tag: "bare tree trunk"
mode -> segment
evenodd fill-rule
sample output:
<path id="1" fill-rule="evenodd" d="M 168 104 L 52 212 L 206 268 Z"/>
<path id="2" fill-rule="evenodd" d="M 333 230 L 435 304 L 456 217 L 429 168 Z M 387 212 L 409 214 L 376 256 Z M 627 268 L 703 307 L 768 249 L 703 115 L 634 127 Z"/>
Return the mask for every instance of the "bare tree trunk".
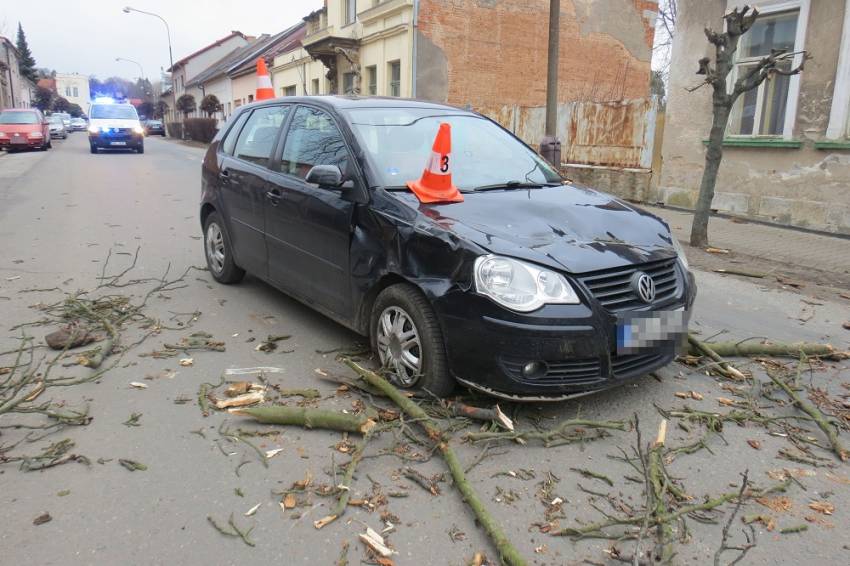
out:
<path id="1" fill-rule="evenodd" d="M 726 126 L 730 112 L 727 106 L 715 103 L 712 127 L 710 132 L 708 145 L 705 160 L 705 166 L 701 182 L 699 196 L 695 209 L 690 240 L 690 246 L 703 248 L 708 246 L 708 224 L 711 205 L 715 192 L 715 187 L 723 153 L 723 142 Z"/>

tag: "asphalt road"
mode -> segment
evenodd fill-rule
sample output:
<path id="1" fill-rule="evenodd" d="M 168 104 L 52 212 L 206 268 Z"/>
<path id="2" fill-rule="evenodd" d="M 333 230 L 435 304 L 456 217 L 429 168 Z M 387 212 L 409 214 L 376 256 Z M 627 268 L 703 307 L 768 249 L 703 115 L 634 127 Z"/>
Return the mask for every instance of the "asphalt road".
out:
<path id="1" fill-rule="evenodd" d="M 409 488 L 409 497 L 391 498 L 378 511 L 350 508 L 342 520 L 316 531 L 311 522 L 327 514 L 335 500 L 311 495 L 300 500 L 303 506 L 283 512 L 274 493 L 311 474 L 315 483 L 333 483 L 333 470 L 349 458 L 335 449 L 341 434 L 284 428 L 280 435 L 254 438 L 263 450 L 283 448 L 264 468 L 252 448 L 225 440 L 219 425 L 250 427 L 245 421 L 219 413 L 203 419 L 195 400 L 201 382 L 217 382 L 225 369 L 266 366 L 282 368 L 271 379 L 285 388 L 316 387 L 325 395 L 321 407 L 351 410 L 355 396 L 335 394 L 335 386 L 316 379 L 315 370 L 349 375 L 327 350 L 352 347 L 361 338 L 253 278 L 235 286 L 217 286 L 206 272 L 190 270 L 177 290 L 152 296 L 146 310 L 166 327 L 188 322 L 199 311 L 192 330 L 163 330 L 124 354 L 120 364 L 94 383 L 48 391 L 49 398 L 72 406 L 87 405 L 94 420 L 88 426 L 65 429 L 46 439 L 18 446 L 14 452 L 33 454 L 52 441 L 70 437 L 92 465 L 71 463 L 39 472 L 21 472 L 16 463 L 0 464 L 0 564 L 334 564 L 346 540 L 352 565 L 366 555 L 356 536 L 366 528 L 385 529 L 380 511 L 390 511 L 396 529 L 388 535 L 398 565 L 462 565 L 478 550 L 494 558 L 495 552 L 452 487 L 444 482 L 441 495 L 430 495 L 398 474 L 404 463 L 392 455 L 365 459 L 359 468 L 352 498 Z M 146 153 L 89 154 L 84 134 L 76 132 L 49 151 L 0 156 L 0 350 L 15 349 L 22 331 L 10 328 L 42 317 L 33 305 L 61 300 L 66 292 L 95 287 L 102 272 L 115 273 L 129 266 L 138 247 L 139 259 L 125 279 L 178 277 L 192 266 L 204 266 L 197 211 L 201 150 L 155 138 L 146 140 Z M 618 432 L 599 441 L 548 448 L 512 444 L 492 449 L 505 453 L 485 459 L 470 472 L 470 480 L 523 554 L 534 564 L 608 563 L 611 545 L 629 555 L 635 542 L 591 539 L 577 542 L 540 533 L 532 524 L 544 521 L 545 507 L 536 496 L 548 471 L 560 478 L 551 493 L 564 499 L 561 527 L 601 518 L 590 503 L 610 513 L 607 502 L 578 488 L 614 493 L 630 506 L 643 504 L 642 487 L 623 479 L 635 471 L 611 457 L 634 444 L 634 434 Z M 735 489 L 744 469 L 758 486 L 773 483 L 765 472 L 784 467 L 811 469 L 815 475 L 788 490 L 789 508 L 774 512 L 752 502 L 742 512 L 770 514 L 778 526 L 772 531 L 757 523 L 758 542 L 744 564 L 850 563 L 847 537 L 850 490 L 847 465 L 817 468 L 776 459 L 777 451 L 789 443 L 757 426 L 726 424 L 723 437 L 709 438 L 710 449 L 678 457 L 668 467 L 696 500 Z M 798 295 L 708 273 L 697 273 L 700 289 L 692 327 L 707 336 L 723 331 L 731 340 L 763 335 L 781 341 L 825 341 L 847 350 L 850 333 L 840 325 L 850 318 L 848 303 L 809 304 Z M 573 402 L 516 408 L 520 427 L 551 426 L 561 418 L 622 419 L 638 413 L 646 440 L 653 437 L 661 417 L 653 404 L 669 409 L 686 404 L 673 393 L 694 390 L 705 397 L 688 405 L 712 411 L 725 410 L 715 399 L 732 396 L 714 378 L 675 364 L 634 384 Z M 160 359 L 139 356 L 200 329 L 227 343 L 227 352 L 197 352 L 192 367 L 179 366 L 177 358 Z M 676 545 L 680 563 L 709 564 L 720 543 L 722 525 L 688 520 L 687 543 Z M 806 372 L 805 379 L 837 395 L 850 379 L 847 361 Z M 240 526 L 253 526 L 254 548 L 219 533 L 206 520 L 209 515 L 224 523 L 232 513 Z M 14 416 L 0 416 L 0 447 L 20 440 L 27 430 L 7 428 Z M 255 351 L 255 346 L 268 334 L 291 335 L 274 354 Z M 702 433 L 698 425 L 689 433 L 671 425 L 668 445 L 693 443 Z M 615 486 L 578 475 L 569 468 L 589 469 L 609 476 Z M 113 289 L 138 301 L 152 283 Z M 482 447 L 456 444 L 463 463 L 472 463 Z M 440 458 L 413 465 L 427 475 L 444 471 Z M 834 505 L 833 515 L 818 515 L 807 503 L 826 499 Z M 120 457 L 144 463 L 148 470 L 131 472 L 116 462 Z M 393 446 L 392 434 L 384 434 L 367 453 Z M 808 524 L 803 534 L 778 534 L 778 529 Z M 534 470 L 531 480 L 503 475 L 521 469 Z M 22 330 L 41 340 L 47 329 L 29 325 Z M 121 425 L 133 413 L 142 413 L 138 427 Z M 48 511 L 53 520 L 37 527 L 32 519 Z M 736 544 L 742 541 L 740 521 L 730 530 Z M 54 370 L 76 375 L 86 368 L 62 367 Z M 466 533 L 459 541 L 448 536 L 453 529 Z M 252 517 L 242 515 L 257 504 L 262 504 Z M 145 382 L 147 389 L 131 388 L 132 381 Z M 815 448 L 831 465 L 830 453 Z M 757 451 L 746 440 L 760 441 Z"/>

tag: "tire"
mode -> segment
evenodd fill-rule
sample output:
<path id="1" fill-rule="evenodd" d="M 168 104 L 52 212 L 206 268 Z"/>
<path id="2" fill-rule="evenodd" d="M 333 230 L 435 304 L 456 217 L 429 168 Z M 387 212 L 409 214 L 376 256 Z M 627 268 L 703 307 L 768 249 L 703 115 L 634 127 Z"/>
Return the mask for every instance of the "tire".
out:
<path id="1" fill-rule="evenodd" d="M 215 280 L 223 284 L 231 284 L 241 282 L 246 272 L 234 263 L 232 248 L 229 237 L 217 212 L 212 212 L 206 219 L 204 225 L 204 252 L 209 270 Z M 222 257 L 213 257 L 216 249 Z"/>
<path id="2" fill-rule="evenodd" d="M 93 154 L 97 154 L 98 152 L 96 145 L 92 144 L 90 144 L 90 152 Z"/>
<path id="3" fill-rule="evenodd" d="M 142 144 L 136 148 L 136 152 L 139 154 L 143 154 L 144 152 L 144 145 Z"/>
<path id="4" fill-rule="evenodd" d="M 378 295 L 373 306 L 370 321 L 370 337 L 372 348 L 378 356 L 380 363 L 391 371 L 390 380 L 398 387 L 405 389 L 423 390 L 440 397 L 447 397 L 454 389 L 456 384 L 449 371 L 443 335 L 434 311 L 426 297 L 416 288 L 408 284 L 397 284 L 386 288 Z M 414 334 L 407 341 L 416 341 L 407 349 L 403 348 L 404 341 L 398 337 L 409 335 L 412 330 Z"/>

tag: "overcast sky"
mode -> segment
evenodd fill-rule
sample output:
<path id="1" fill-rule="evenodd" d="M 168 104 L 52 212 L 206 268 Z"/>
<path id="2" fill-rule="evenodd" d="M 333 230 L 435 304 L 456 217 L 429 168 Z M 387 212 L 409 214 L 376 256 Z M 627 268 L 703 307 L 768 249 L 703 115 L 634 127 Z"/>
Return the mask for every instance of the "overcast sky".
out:
<path id="1" fill-rule="evenodd" d="M 159 67 L 168 68 L 168 46 L 165 26 L 156 18 L 136 13 L 124 14 L 122 8 L 128 5 L 138 9 L 156 13 L 166 19 L 170 27 L 174 61 L 236 30 L 249 35 L 274 34 L 298 22 L 305 15 L 323 5 L 322 0 L 5 0 L 0 0 L 0 32 L 14 43 L 18 22 L 22 23 L 31 50 L 38 66 L 51 68 L 59 72 L 75 72 L 105 78 L 112 76 L 134 78 L 139 75 L 138 65 L 121 61 L 115 62 L 116 57 L 135 60 L 141 64 L 146 76 L 153 81 L 159 78 Z"/>

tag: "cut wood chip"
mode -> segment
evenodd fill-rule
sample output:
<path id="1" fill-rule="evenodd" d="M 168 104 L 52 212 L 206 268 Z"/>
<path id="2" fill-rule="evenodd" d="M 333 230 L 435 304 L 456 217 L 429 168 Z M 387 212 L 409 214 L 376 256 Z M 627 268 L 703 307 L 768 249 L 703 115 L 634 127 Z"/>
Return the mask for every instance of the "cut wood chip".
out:
<path id="1" fill-rule="evenodd" d="M 675 392 L 674 395 L 679 398 L 684 399 L 703 400 L 703 395 L 695 391 L 689 391 L 687 392 Z"/>
<path id="2" fill-rule="evenodd" d="M 504 428 L 509 431 L 514 431 L 514 423 L 508 416 L 503 413 L 498 404 L 496 404 L 494 409 L 496 417 L 496 421 Z"/>
<path id="3" fill-rule="evenodd" d="M 296 498 L 293 494 L 289 493 L 284 498 L 282 502 L 284 509 L 290 509 L 294 508 L 297 504 Z"/>
<path id="4" fill-rule="evenodd" d="M 268 460 L 269 459 L 275 456 L 284 450 L 282 448 L 278 448 L 276 449 L 268 450 L 265 452 L 265 456 Z"/>
<path id="5" fill-rule="evenodd" d="M 265 401 L 265 390 L 261 391 L 254 391 L 228 399 L 216 400 L 214 404 L 216 408 L 221 409 L 246 406 L 256 404 Z"/>
<path id="6" fill-rule="evenodd" d="M 731 253 L 729 249 L 725 249 L 712 247 L 709 247 L 705 248 L 705 252 L 716 254 L 727 254 Z"/>
<path id="7" fill-rule="evenodd" d="M 755 499 L 756 502 L 770 509 L 775 512 L 785 512 L 791 509 L 792 503 L 788 497 L 780 496 L 782 497 L 760 497 Z"/>
<path id="8" fill-rule="evenodd" d="M 752 439 L 748 439 L 747 442 L 753 449 L 760 450 L 761 448 L 761 442 L 757 440 Z"/>
<path id="9" fill-rule="evenodd" d="M 786 481 L 790 478 L 798 479 L 808 477 L 812 477 L 816 476 L 816 472 L 813 470 L 797 468 L 783 468 L 781 469 L 776 469 L 768 471 L 767 474 L 771 479 L 782 482 Z"/>
<path id="10" fill-rule="evenodd" d="M 260 507 L 261 507 L 262 503 L 258 503 L 246 512 L 244 514 L 245 517 L 249 517 L 254 515 Z"/>
<path id="11" fill-rule="evenodd" d="M 148 385 L 144 383 L 140 382 L 130 382 L 129 385 L 134 388 L 141 389 L 147 389 Z"/>
<path id="12" fill-rule="evenodd" d="M 832 515 L 835 509 L 834 505 L 832 503 L 825 501 L 815 501 L 808 504 L 809 508 L 825 515 Z"/>
<path id="13" fill-rule="evenodd" d="M 313 522 L 315 529 L 320 529 L 334 521 L 338 518 L 338 515 L 332 514 L 334 515 L 329 515 L 322 518 Z"/>
<path id="14" fill-rule="evenodd" d="M 192 366 L 194 362 L 193 358 L 183 358 L 179 360 L 179 364 L 182 366 L 187 367 Z"/>
<path id="15" fill-rule="evenodd" d="M 382 557 L 386 558 L 391 556 L 397 552 L 387 547 L 382 536 L 371 528 L 367 527 L 366 529 L 366 533 L 359 534 L 359 539 L 363 542 L 376 553 Z"/>

